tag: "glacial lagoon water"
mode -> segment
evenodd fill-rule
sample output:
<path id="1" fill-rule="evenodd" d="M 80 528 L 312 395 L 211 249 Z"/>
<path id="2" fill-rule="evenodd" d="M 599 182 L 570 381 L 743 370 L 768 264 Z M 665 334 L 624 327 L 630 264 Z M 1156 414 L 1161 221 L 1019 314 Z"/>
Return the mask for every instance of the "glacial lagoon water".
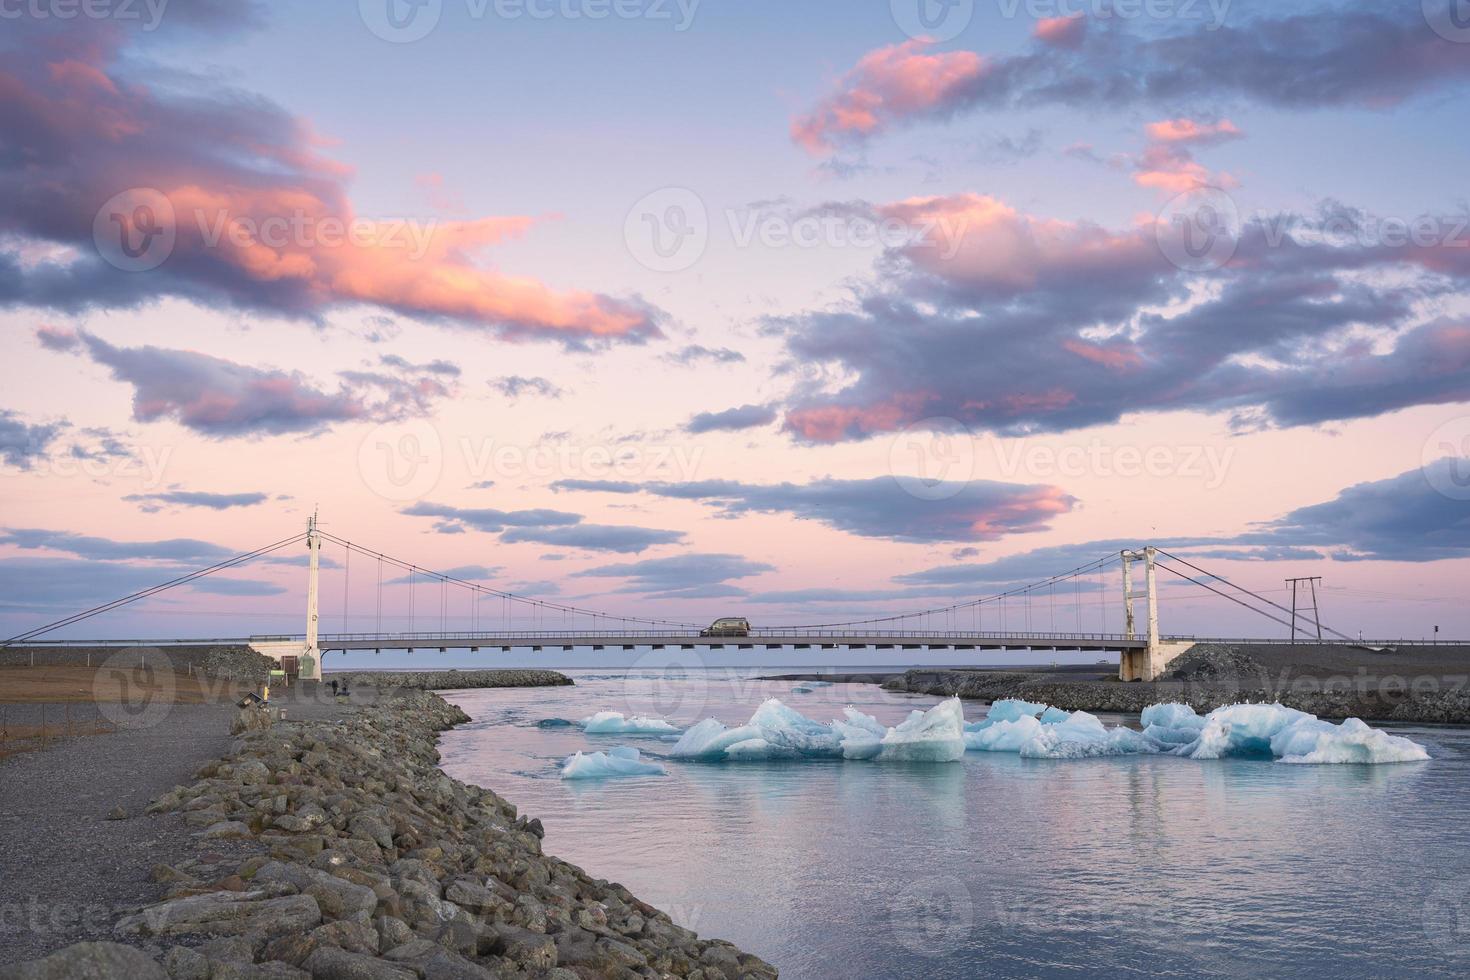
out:
<path id="1" fill-rule="evenodd" d="M 891 726 L 940 699 L 888 693 L 870 684 L 838 684 L 793 694 L 794 682 L 757 681 L 741 671 L 571 671 L 575 688 L 463 691 L 446 695 L 474 718 L 442 738 L 445 770 L 496 790 L 545 823 L 547 851 L 623 885 L 703 935 L 724 938 L 777 964 L 785 977 L 1305 976 L 1309 977 L 1466 976 L 1470 966 L 1470 730 L 1379 725 L 1428 747 L 1430 761 L 1387 765 L 1290 765 L 1255 759 L 1200 761 L 1153 755 L 1064 761 L 1027 759 L 1009 753 L 969 752 L 957 763 L 908 765 L 852 761 L 701 763 L 669 758 L 672 743 L 656 735 L 589 734 L 569 723 L 604 710 L 663 717 L 683 729 L 708 716 L 735 725 L 771 696 L 821 722 L 841 717 L 849 704 Z M 667 774 L 570 781 L 560 777 L 567 756 L 630 746 Z M 1105 724 L 1137 723 L 1137 717 L 1100 715 Z M 965 704 L 967 720 L 983 718 L 984 706 Z"/>

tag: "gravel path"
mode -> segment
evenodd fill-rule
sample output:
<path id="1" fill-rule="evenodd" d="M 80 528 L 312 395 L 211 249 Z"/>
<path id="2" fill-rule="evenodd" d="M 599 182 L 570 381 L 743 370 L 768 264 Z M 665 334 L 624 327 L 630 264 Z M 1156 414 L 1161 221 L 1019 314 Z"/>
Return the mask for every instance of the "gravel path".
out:
<path id="1" fill-rule="evenodd" d="M 59 740 L 46 750 L 23 752 L 0 760 L 0 964 L 32 959 L 79 940 L 111 937 L 111 925 L 119 912 L 159 900 L 165 887 L 148 881 L 151 867 L 210 849 L 228 849 L 223 843 L 206 848 L 192 836 L 179 814 L 142 815 L 149 801 L 180 784 L 190 783 L 197 768 L 228 753 L 232 740 L 228 728 L 236 709 L 230 704 L 174 705 L 148 726 L 119 729 L 116 733 Z M 272 698 L 286 706 L 289 718 L 314 719 L 340 715 L 345 709 L 327 699 L 297 700 Z M 13 724 L 39 719 L 40 705 L 5 705 Z M 64 705 L 47 705 L 47 721 L 63 718 Z M 108 814 L 121 805 L 127 819 L 109 821 Z M 372 699 L 366 691 L 352 698 L 359 705 Z M 73 711 L 92 713 L 93 705 L 72 705 Z"/>

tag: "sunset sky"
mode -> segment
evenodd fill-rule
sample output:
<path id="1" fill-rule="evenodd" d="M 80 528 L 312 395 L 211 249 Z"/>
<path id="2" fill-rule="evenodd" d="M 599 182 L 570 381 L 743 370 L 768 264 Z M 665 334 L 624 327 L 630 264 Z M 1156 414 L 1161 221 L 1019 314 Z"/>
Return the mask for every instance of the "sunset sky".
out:
<path id="1" fill-rule="evenodd" d="M 1060 572 L 1126 546 L 1156 543 L 1281 601 L 1287 576 L 1322 575 L 1322 619 L 1347 634 L 1470 636 L 1470 135 L 1470 16 L 1456 0 L 1334 2 L 970 0 L 334 0 L 309 4 L 100 0 L 87 9 L 27 0 L 0 15 L 0 630 L 5 636 L 303 530 L 314 507 L 331 534 L 487 585 L 600 610 L 697 622 L 738 613 L 759 624 L 812 623 L 942 605 Z M 302 628 L 303 548 L 74 628 L 72 636 L 231 636 Z M 1221 600 L 1169 586 L 1166 632 L 1281 636 L 1283 629 Z M 1066 625 L 1118 628 L 1117 572 L 1076 585 L 1055 614 Z M 353 555 L 346 626 L 372 628 L 377 573 Z M 327 546 L 323 628 L 343 627 L 342 549 Z M 385 625 L 406 626 L 407 587 L 387 586 Z"/>

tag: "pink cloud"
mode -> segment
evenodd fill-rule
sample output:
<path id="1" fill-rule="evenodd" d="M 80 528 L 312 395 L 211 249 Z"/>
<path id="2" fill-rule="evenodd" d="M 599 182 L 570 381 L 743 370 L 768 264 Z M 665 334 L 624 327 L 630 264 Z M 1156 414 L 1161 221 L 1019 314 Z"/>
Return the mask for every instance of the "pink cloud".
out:
<path id="1" fill-rule="evenodd" d="M 922 117 L 942 115 L 966 99 L 985 74 L 985 61 L 973 52 L 926 53 L 933 41 L 918 39 L 868 52 L 839 82 L 838 91 L 823 99 L 810 113 L 794 120 L 791 126 L 792 139 L 815 155 L 829 154 L 840 144 L 862 140 L 894 125 Z"/>
<path id="2" fill-rule="evenodd" d="M 1238 186 L 1238 180 L 1226 173 L 1214 174 L 1195 160 L 1189 146 L 1209 146 L 1244 137 L 1244 133 L 1228 119 L 1217 122 L 1202 122 L 1187 118 L 1177 118 L 1148 124 L 1146 131 L 1150 141 L 1142 153 L 1134 162 L 1134 179 L 1137 184 L 1177 194 L 1208 186 L 1227 188 Z"/>
<path id="3" fill-rule="evenodd" d="M 574 289 L 554 289 L 535 278 L 507 273 L 485 262 L 479 253 L 534 226 L 529 216 L 497 216 L 463 221 L 375 220 L 359 214 L 347 190 L 351 169 L 323 154 L 327 142 L 309 124 L 258 98 L 201 87 L 185 98 L 126 79 L 116 46 L 120 38 L 106 34 L 55 39 L 0 67 L 0 113 L 13 151 L 0 165 L 0 231 L 23 243 L 46 242 L 75 248 L 83 257 L 65 266 L 59 259 L 42 271 L 69 281 L 66 292 L 22 297 L 34 305 L 70 309 L 133 304 L 166 295 L 314 318 L 338 307 L 365 303 L 408 316 L 485 329 L 514 338 L 551 337 L 573 344 L 658 337 L 660 313 L 641 301 Z M 155 188 L 172 206 L 176 241 L 161 267 L 124 282 L 94 257 L 93 222 L 98 206 L 126 188 Z"/>
<path id="4" fill-rule="evenodd" d="M 1038 40 L 1057 47 L 1074 48 L 1080 46 L 1086 32 L 1086 18 L 1081 15 L 1066 15 L 1042 19 L 1038 21 L 1034 30 L 1034 35 Z"/>
<path id="5" fill-rule="evenodd" d="M 912 198 L 878 207 L 881 217 L 899 220 L 916 229 L 931 229 L 924 239 L 903 248 L 903 255 L 917 267 L 996 296 L 1009 296 L 1080 279 L 1150 276 L 1162 261 L 1151 233 L 1146 227 L 1117 233 L 1088 222 L 1073 222 L 1027 215 L 996 198 L 971 192 L 947 196 Z"/>
<path id="6" fill-rule="evenodd" d="M 1225 119 L 1218 122 L 1202 122 L 1183 117 L 1154 122 L 1147 125 L 1146 132 L 1150 139 L 1158 143 L 1208 145 L 1244 137 L 1244 133 L 1231 120 Z"/>

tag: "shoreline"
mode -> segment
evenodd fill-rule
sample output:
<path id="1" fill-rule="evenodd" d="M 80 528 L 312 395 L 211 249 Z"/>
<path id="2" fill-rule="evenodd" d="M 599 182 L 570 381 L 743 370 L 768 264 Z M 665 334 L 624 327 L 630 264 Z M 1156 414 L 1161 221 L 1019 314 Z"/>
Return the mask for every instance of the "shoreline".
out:
<path id="1" fill-rule="evenodd" d="M 110 941 L 76 943 L 29 965 L 0 967 L 0 978 L 116 974 L 139 980 L 220 975 L 292 978 L 318 976 L 424 977 L 625 977 L 641 970 L 676 976 L 774 979 L 775 968 L 725 942 L 700 938 L 622 888 L 541 851 L 542 826 L 492 791 L 455 780 L 439 769 L 438 734 L 471 718 L 433 692 L 404 689 L 375 691 L 371 703 L 343 708 L 327 717 L 267 723 L 267 712 L 244 708 L 240 722 L 252 726 L 231 743 L 229 752 L 198 769 L 193 780 L 157 796 L 138 820 L 180 820 L 188 830 L 169 834 L 176 858 L 153 868 L 152 879 L 164 888 L 161 901 L 128 910 L 112 924 Z"/>
<path id="2" fill-rule="evenodd" d="M 361 687 L 379 690 L 408 689 L 432 691 L 461 689 L 574 686 L 574 680 L 558 671 L 546 669 L 522 668 L 492 668 L 461 670 L 451 669 L 432 671 L 407 670 L 403 671 L 380 671 L 348 670 L 324 672 L 322 682 L 328 684 L 333 680 L 346 681 L 352 687 Z"/>

